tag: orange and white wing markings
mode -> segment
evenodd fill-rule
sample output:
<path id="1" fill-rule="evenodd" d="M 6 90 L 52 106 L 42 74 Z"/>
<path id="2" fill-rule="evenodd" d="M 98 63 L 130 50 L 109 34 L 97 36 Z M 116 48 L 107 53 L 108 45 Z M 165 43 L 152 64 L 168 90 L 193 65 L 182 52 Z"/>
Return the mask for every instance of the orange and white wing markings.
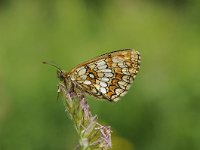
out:
<path id="1" fill-rule="evenodd" d="M 120 50 L 105 54 L 90 60 L 79 65 L 73 69 L 68 73 L 67 74 L 71 79 L 72 82 L 78 84 L 81 88 L 82 91 L 99 98 L 107 99 L 107 100 L 115 102 L 119 100 L 119 97 L 124 96 L 130 87 L 131 84 L 135 78 L 137 74 L 140 67 L 140 60 L 141 58 L 139 52 L 131 49 L 123 49 L 125 50 Z"/>

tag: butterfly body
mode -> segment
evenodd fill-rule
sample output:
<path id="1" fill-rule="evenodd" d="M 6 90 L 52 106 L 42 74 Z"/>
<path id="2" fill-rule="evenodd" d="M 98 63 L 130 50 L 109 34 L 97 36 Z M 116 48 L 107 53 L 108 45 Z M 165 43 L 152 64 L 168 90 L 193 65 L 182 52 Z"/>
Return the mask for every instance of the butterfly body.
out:
<path id="1" fill-rule="evenodd" d="M 76 87 L 83 92 L 85 92 L 97 98 L 106 99 L 112 102 L 115 102 L 119 100 L 119 97 L 124 96 L 126 93 L 138 72 L 140 65 L 140 56 L 139 52 L 131 49 L 123 49 L 125 50 L 120 50 L 105 54 L 85 62 L 78 65 L 70 71 L 66 73 L 64 71 L 58 70 L 58 78 L 65 83 L 66 87 L 71 91 L 75 90 Z"/>

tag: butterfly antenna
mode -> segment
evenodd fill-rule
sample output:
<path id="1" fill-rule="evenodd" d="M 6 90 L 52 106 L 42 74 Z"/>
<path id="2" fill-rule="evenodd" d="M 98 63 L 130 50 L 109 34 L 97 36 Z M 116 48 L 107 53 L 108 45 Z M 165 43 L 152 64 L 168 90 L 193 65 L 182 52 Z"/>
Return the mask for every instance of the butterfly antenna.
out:
<path id="1" fill-rule="evenodd" d="M 56 68 L 61 71 L 61 68 L 59 67 L 54 63 L 44 61 L 41 63 L 46 64 L 47 64 Z"/>

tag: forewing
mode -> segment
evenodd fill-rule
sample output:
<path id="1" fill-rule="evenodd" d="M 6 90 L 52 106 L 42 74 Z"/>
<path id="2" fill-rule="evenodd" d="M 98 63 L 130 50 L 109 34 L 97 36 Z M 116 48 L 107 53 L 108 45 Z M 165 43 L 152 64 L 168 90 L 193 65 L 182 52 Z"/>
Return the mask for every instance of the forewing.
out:
<path id="1" fill-rule="evenodd" d="M 138 72 L 140 65 L 140 55 L 137 51 L 129 49 L 124 49 L 126 50 L 122 50 L 116 51 L 102 55 L 86 62 L 79 65 L 70 71 L 68 74 L 71 78 L 72 81 L 77 83 L 81 88 L 83 91 L 88 93 L 98 98 L 102 98 L 107 99 L 110 101 L 115 101 L 119 100 L 119 97 L 125 95 L 131 84 L 135 78 Z"/>

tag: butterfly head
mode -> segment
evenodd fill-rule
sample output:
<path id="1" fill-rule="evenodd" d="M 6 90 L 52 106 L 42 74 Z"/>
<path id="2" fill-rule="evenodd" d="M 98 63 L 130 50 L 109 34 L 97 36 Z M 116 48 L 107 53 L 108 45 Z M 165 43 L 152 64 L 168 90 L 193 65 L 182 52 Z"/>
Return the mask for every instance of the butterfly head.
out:
<path id="1" fill-rule="evenodd" d="M 43 64 L 47 64 L 52 66 L 56 68 L 57 68 L 57 76 L 60 81 L 65 81 L 63 80 L 67 79 L 67 75 L 65 71 L 64 70 L 60 70 L 62 69 L 53 63 L 45 62 L 43 62 Z"/>
<path id="2" fill-rule="evenodd" d="M 67 77 L 65 71 L 61 70 L 57 70 L 57 76 L 60 81 L 64 81 Z"/>

